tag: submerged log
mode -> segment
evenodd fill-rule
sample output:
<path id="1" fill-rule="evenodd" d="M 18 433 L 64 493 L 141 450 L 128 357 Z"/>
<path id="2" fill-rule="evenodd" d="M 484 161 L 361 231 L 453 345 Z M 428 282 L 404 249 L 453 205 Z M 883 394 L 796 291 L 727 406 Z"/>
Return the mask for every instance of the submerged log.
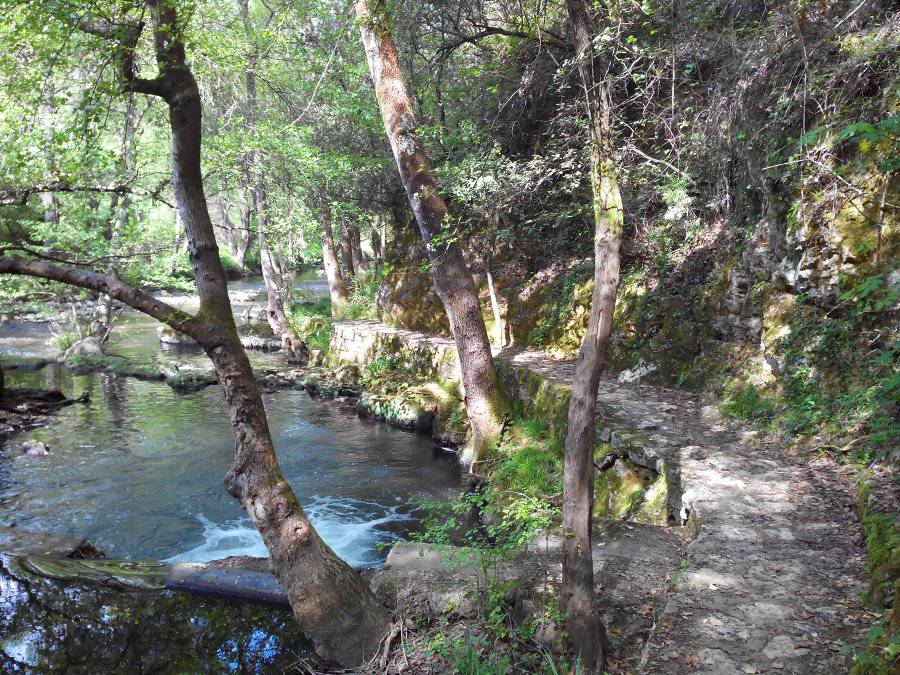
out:
<path id="1" fill-rule="evenodd" d="M 233 567 L 223 567 L 214 563 L 168 563 L 113 560 L 81 560 L 55 555 L 32 554 L 14 559 L 20 571 L 60 581 L 95 584 L 110 588 L 155 591 L 170 589 L 278 604 L 289 605 L 288 597 L 282 585 L 272 573 Z"/>

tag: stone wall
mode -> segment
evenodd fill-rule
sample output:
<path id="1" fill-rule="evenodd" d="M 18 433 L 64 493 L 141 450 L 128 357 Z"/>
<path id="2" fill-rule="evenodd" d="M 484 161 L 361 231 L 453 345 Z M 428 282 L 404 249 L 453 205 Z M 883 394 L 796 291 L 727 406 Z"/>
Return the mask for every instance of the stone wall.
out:
<path id="1" fill-rule="evenodd" d="M 374 321 L 336 322 L 333 327 L 330 358 L 332 367 L 340 371 L 350 367 L 362 374 L 362 394 L 357 405 L 361 412 L 402 428 L 429 431 L 441 443 L 452 438 L 450 445 L 460 446 L 467 429 L 446 429 L 452 409 L 461 408 L 460 375 L 454 342 L 446 338 L 397 328 Z M 595 462 L 608 467 L 596 473 L 595 490 L 598 496 L 595 513 L 599 516 L 659 525 L 680 521 L 681 502 L 678 470 L 671 462 L 674 444 L 668 437 L 668 425 L 673 417 L 672 405 L 647 399 L 642 391 L 624 389 L 612 381 L 601 382 Z M 572 361 L 560 361 L 541 352 L 508 349 L 494 356 L 499 388 L 517 416 L 543 420 L 553 436 L 564 438 L 571 390 Z M 376 366 L 386 366 L 386 372 Z"/>
<path id="2" fill-rule="evenodd" d="M 395 359 L 400 369 L 438 381 L 442 384 L 459 384 L 461 380 L 455 346 L 452 340 L 440 337 L 389 326 L 376 321 L 355 321 L 351 322 L 336 322 L 333 326 L 329 357 L 336 363 L 357 365 L 361 370 L 378 359 Z"/>

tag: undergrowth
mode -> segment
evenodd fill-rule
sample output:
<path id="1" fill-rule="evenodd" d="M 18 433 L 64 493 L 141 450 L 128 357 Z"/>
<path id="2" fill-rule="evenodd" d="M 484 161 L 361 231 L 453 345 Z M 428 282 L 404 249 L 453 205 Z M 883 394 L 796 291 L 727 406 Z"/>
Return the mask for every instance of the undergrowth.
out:
<path id="1" fill-rule="evenodd" d="M 862 466 L 887 455 L 900 441 L 896 407 L 900 401 L 900 345 L 893 330 L 883 317 L 900 302 L 900 293 L 890 287 L 884 272 L 863 277 L 840 297 L 838 306 L 826 311 L 811 303 L 805 303 L 790 325 L 790 332 L 778 342 L 777 348 L 783 359 L 777 387 L 764 390 L 749 383 L 734 384 L 727 390 L 722 406 L 722 411 L 732 417 L 756 423 L 772 431 L 781 431 L 796 437 L 816 435 L 838 459 L 855 462 Z"/>
<path id="2" fill-rule="evenodd" d="M 478 612 L 475 621 L 467 624 L 462 635 L 447 616 L 441 616 L 421 639 L 420 648 L 429 659 L 440 659 L 446 663 L 450 672 L 485 675 L 525 672 L 548 673 L 577 672 L 542 649 L 534 639 L 541 624 L 560 624 L 558 602 L 553 591 L 546 592 L 543 613 L 527 618 L 513 615 L 511 598 L 518 589 L 518 583 L 503 576 L 504 562 L 520 554 L 536 535 L 551 528 L 559 516 L 559 499 L 562 488 L 562 450 L 559 440 L 550 434 L 544 422 L 519 416 L 509 426 L 497 455 L 484 465 L 485 482 L 451 502 L 424 505 L 423 529 L 415 538 L 426 543 L 444 546 L 445 564 L 478 566 L 468 592 Z"/>

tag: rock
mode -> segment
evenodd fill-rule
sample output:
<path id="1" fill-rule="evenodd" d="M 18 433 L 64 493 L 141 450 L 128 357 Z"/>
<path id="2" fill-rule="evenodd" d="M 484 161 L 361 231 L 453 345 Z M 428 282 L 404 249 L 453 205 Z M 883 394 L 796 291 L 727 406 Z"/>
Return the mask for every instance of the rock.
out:
<path id="1" fill-rule="evenodd" d="M 0 553 L 19 556 L 36 555 L 50 555 L 71 558 L 104 558 L 104 553 L 82 538 L 68 536 L 45 532 L 34 532 L 22 530 L 18 528 L 0 526 Z"/>
<path id="2" fill-rule="evenodd" d="M 195 365 L 171 361 L 160 363 L 159 371 L 166 383 L 173 388 L 188 391 L 198 390 L 217 382 L 218 378 L 214 368 L 211 364 Z"/>
<path id="3" fill-rule="evenodd" d="M 391 425 L 404 429 L 424 431 L 431 431 L 436 411 L 425 401 L 413 392 L 403 392 L 395 394 L 378 394 L 364 391 L 357 404 L 357 410 L 361 414 L 373 417 L 384 421 Z"/>
<path id="4" fill-rule="evenodd" d="M 796 658 L 804 655 L 809 651 L 787 635 L 778 635 L 770 640 L 763 649 L 763 653 L 765 657 L 771 660 Z"/>
<path id="5" fill-rule="evenodd" d="M 623 371 L 618 375 L 617 380 L 620 383 L 631 383 L 636 382 L 648 375 L 656 371 L 658 368 L 655 364 L 647 363 L 642 360 L 641 359 L 634 368 Z"/>
<path id="6" fill-rule="evenodd" d="M 160 325 L 157 329 L 159 340 L 163 345 L 180 346 L 196 346 L 197 344 L 193 339 L 179 332 L 167 325 Z"/>
<path id="7" fill-rule="evenodd" d="M 253 326 L 259 325 L 264 323 L 268 326 L 266 319 L 265 310 L 254 305 L 250 305 L 241 313 L 240 318 L 241 322 Z"/>
<path id="8" fill-rule="evenodd" d="M 716 405 L 705 405 L 701 407 L 700 414 L 701 420 L 709 425 L 720 424 L 724 421 L 724 419 L 719 409 Z"/>
<path id="9" fill-rule="evenodd" d="M 246 349 L 273 352 L 281 351 L 281 345 L 279 341 L 273 338 L 269 339 L 261 337 L 252 336 L 241 336 L 241 345 Z"/>
<path id="10" fill-rule="evenodd" d="M 20 446 L 20 450 L 23 456 L 33 456 L 37 457 L 42 456 L 46 456 L 50 454 L 49 449 L 44 443 L 33 439 L 28 439 Z"/>
<path id="11" fill-rule="evenodd" d="M 257 338 L 274 339 L 275 335 L 271 327 L 267 321 L 260 322 L 252 322 L 242 326 L 242 332 L 250 336 Z"/>
<path id="12" fill-rule="evenodd" d="M 538 624 L 534 634 L 534 640 L 545 649 L 554 654 L 560 654 L 563 642 L 563 635 L 557 623 L 543 622 Z"/>
<path id="13" fill-rule="evenodd" d="M 102 356 L 103 352 L 102 345 L 98 337 L 87 337 L 78 341 L 66 350 L 64 354 L 64 358 L 90 356 Z"/>

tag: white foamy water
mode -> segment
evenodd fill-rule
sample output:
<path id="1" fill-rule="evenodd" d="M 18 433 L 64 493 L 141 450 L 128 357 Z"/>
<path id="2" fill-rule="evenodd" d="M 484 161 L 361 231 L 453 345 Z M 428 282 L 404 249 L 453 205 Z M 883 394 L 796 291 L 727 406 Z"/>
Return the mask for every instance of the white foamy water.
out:
<path id="1" fill-rule="evenodd" d="M 386 506 L 362 500 L 325 497 L 317 497 L 304 507 L 307 514 L 321 537 L 341 558 L 353 567 L 364 567 L 378 564 L 380 560 L 377 549 L 378 545 L 394 541 L 402 538 L 388 528 L 391 524 L 412 521 L 412 517 L 400 510 L 403 505 Z M 203 543 L 189 550 L 169 558 L 166 562 L 203 562 L 233 556 L 265 557 L 269 554 L 261 537 L 248 517 L 218 525 L 201 514 L 197 517 L 203 526 Z"/>

